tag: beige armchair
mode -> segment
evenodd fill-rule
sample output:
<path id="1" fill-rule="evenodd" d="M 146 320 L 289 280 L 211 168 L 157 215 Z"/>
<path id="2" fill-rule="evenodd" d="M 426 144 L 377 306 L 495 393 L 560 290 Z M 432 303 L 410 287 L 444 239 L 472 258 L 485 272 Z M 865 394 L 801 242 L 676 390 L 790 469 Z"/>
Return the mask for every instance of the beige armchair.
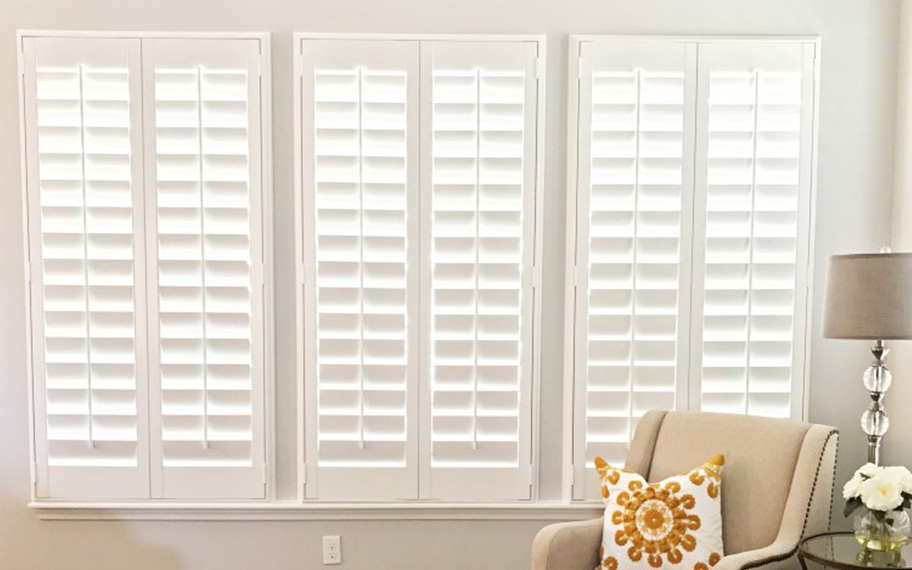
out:
<path id="1" fill-rule="evenodd" d="M 651 411 L 639 421 L 625 466 L 643 475 L 652 482 L 689 470 L 719 452 L 725 453 L 726 463 L 722 476 L 722 501 L 724 557 L 712 570 L 744 570 L 755 568 L 778 570 L 797 568 L 795 553 L 801 538 L 828 530 L 832 499 L 839 432 L 833 427 L 766 418 L 697 412 L 673 412 Z M 597 567 L 603 520 L 551 524 L 540 531 L 533 544 L 532 570 L 593 570 Z"/>

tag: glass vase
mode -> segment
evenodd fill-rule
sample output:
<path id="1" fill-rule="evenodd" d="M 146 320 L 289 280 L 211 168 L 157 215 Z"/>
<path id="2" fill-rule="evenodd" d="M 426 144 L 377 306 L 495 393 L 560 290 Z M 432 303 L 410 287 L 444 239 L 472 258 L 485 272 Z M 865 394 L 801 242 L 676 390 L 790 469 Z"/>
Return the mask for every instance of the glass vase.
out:
<path id="1" fill-rule="evenodd" d="M 853 520 L 855 538 L 864 549 L 890 552 L 899 549 L 908 541 L 912 524 L 907 513 L 903 510 L 883 512 L 870 510 L 862 507 L 856 513 Z"/>

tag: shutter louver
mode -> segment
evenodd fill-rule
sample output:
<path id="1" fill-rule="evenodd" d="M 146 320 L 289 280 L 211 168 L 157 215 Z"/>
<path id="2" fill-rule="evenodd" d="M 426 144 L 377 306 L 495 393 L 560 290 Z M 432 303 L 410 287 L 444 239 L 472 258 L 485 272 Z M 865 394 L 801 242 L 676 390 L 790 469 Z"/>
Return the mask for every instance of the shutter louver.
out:
<path id="1" fill-rule="evenodd" d="M 75 499 L 140 498 L 148 494 L 148 451 L 146 433 L 145 323 L 143 317 L 142 219 L 138 205 L 142 202 L 140 138 L 134 127 L 139 113 L 139 43 L 130 39 L 24 39 L 26 66 L 26 137 L 29 150 L 27 178 L 30 207 L 30 256 L 33 267 L 31 287 L 38 496 Z"/>
<path id="2" fill-rule="evenodd" d="M 153 496 L 167 498 L 263 498 L 265 494 L 264 380 L 262 271 L 263 251 L 261 226 L 259 40 L 143 40 L 146 102 L 147 211 L 151 339 Z"/>
<path id="3" fill-rule="evenodd" d="M 804 315 L 804 274 L 808 252 L 807 225 L 810 178 L 813 46 L 791 43 L 764 45 L 746 43 L 732 47 L 711 44 L 701 49 L 700 67 L 701 117 L 701 151 L 706 160 L 697 177 L 699 208 L 705 215 L 703 236 L 697 235 L 695 264 L 703 262 L 702 282 L 695 281 L 695 310 L 702 309 L 702 323 L 695 337 L 694 370 L 702 380 L 700 405 L 702 410 L 780 417 L 800 417 L 801 401 L 793 396 L 802 376 Z"/>
<path id="4" fill-rule="evenodd" d="M 422 435 L 429 454 L 422 458 L 422 497 L 452 499 L 528 499 L 530 494 L 532 288 L 535 180 L 536 44 L 532 42 L 422 42 L 424 152 L 423 212 L 424 282 L 422 286 L 425 334 L 422 355 L 428 382 L 424 387 Z"/>
<path id="5" fill-rule="evenodd" d="M 592 461 L 597 454 L 613 464 L 623 464 L 637 420 L 648 410 L 687 407 L 686 340 L 689 324 L 690 234 L 693 175 L 691 156 L 693 145 L 695 45 L 675 42 L 609 41 L 581 45 L 579 161 L 578 168 L 577 271 L 575 385 L 575 431 L 585 439 L 574 441 L 574 498 L 597 498 L 598 484 Z"/>
<path id="6" fill-rule="evenodd" d="M 303 41 L 301 93 L 303 184 L 302 235 L 308 279 L 305 286 L 305 381 L 307 477 L 307 498 L 364 500 L 417 497 L 416 379 L 417 347 L 417 150 L 418 43 L 405 41 Z"/>

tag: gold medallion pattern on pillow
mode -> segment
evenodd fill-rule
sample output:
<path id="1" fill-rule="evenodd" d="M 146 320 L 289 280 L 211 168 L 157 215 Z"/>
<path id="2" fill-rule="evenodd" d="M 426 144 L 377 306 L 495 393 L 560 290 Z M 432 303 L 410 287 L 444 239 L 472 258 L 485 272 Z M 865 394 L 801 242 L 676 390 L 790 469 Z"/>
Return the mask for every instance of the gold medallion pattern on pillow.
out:
<path id="1" fill-rule="evenodd" d="M 720 495 L 721 485 L 721 470 L 725 457 L 719 453 L 700 467 L 657 483 L 648 484 L 642 476 L 627 470 L 613 468 L 599 456 L 594 461 L 600 477 L 602 496 L 606 503 L 604 528 L 599 570 L 636 570 L 665 567 L 686 570 L 707 570 L 721 561 L 722 547 Z"/>

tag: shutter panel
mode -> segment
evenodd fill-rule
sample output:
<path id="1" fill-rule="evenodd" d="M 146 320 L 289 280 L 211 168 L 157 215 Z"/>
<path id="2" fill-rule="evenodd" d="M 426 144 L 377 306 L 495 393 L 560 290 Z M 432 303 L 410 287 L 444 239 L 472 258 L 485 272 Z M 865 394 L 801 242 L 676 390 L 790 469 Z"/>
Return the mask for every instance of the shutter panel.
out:
<path id="1" fill-rule="evenodd" d="M 307 279 L 304 285 L 304 352 L 307 498 L 369 500 L 417 497 L 416 440 L 417 381 L 417 199 L 418 43 L 409 41 L 302 41 L 300 97 L 303 206 L 300 213 L 303 262 Z"/>
<path id="2" fill-rule="evenodd" d="M 532 292 L 537 92 L 536 73 L 537 45 L 533 42 L 422 42 L 423 181 L 422 220 L 423 268 L 422 296 L 424 341 L 423 348 L 422 448 L 430 452 L 421 458 L 422 497 L 455 500 L 530 499 L 531 459 Z"/>
<path id="3" fill-rule="evenodd" d="M 598 454 L 614 464 L 623 464 L 637 420 L 649 409 L 687 408 L 687 340 L 689 320 L 690 251 L 693 180 L 692 156 L 693 148 L 696 47 L 694 43 L 641 40 L 614 40 L 581 43 L 578 150 L 577 271 L 574 406 L 574 498 L 597 498 L 598 486 L 593 460 Z"/>
<path id="4" fill-rule="evenodd" d="M 801 418 L 806 301 L 806 276 L 811 179 L 814 44 L 809 42 L 756 42 L 706 43 L 700 50 L 697 196 L 698 226 L 695 241 L 694 263 L 703 270 L 696 272 L 694 306 L 695 313 L 693 375 L 703 380 L 698 394 L 701 410 Z"/>
<path id="5" fill-rule="evenodd" d="M 151 411 L 153 496 L 165 498 L 261 498 L 265 497 L 263 260 L 260 116 L 259 39 L 151 39 L 143 41 L 146 142 L 146 163 L 150 336 Z"/>
<path id="6" fill-rule="evenodd" d="M 32 345 L 38 497 L 77 499 L 141 498 L 148 496 L 147 402 L 145 361 L 144 282 L 141 204 L 142 199 L 139 121 L 140 104 L 139 43 L 127 39 L 25 38 L 26 75 L 24 85 L 31 273 Z"/>

